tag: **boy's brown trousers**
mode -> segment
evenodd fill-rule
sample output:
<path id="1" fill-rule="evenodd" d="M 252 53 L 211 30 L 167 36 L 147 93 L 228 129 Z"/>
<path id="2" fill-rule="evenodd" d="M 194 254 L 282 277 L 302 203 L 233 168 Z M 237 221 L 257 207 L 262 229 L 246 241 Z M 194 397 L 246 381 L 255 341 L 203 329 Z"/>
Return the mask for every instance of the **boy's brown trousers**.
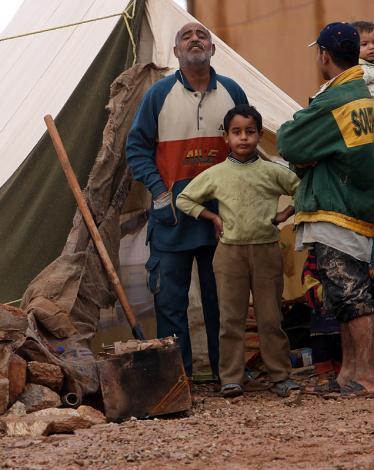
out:
<path id="1" fill-rule="evenodd" d="M 291 369 L 289 357 L 289 344 L 287 336 L 281 327 L 281 299 L 283 288 L 283 266 L 282 257 L 278 243 L 242 245 L 230 245 L 219 243 L 214 257 L 213 266 L 217 284 L 220 312 L 220 378 L 222 384 L 233 383 L 243 383 L 244 369 L 244 345 L 245 325 L 248 312 L 250 293 L 252 291 L 255 312 L 259 336 L 261 356 L 272 381 L 276 382 L 287 378 Z"/>

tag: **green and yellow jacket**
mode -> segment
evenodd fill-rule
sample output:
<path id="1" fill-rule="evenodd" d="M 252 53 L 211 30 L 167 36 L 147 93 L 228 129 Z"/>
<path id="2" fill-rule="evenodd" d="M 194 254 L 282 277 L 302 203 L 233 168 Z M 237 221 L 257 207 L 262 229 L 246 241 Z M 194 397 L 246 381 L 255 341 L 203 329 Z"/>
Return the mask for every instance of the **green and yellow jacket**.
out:
<path id="1" fill-rule="evenodd" d="M 355 66 L 343 72 L 328 83 L 322 92 L 313 99 L 309 107 L 295 113 L 293 121 L 289 121 L 282 125 L 277 134 L 279 152 L 286 160 L 297 166 L 315 162 L 313 166 L 305 167 L 303 177 L 296 194 L 296 210 L 295 223 L 323 221 L 327 221 L 369 237 L 374 237 L 374 102 L 362 77 L 363 72 L 360 66 Z"/>

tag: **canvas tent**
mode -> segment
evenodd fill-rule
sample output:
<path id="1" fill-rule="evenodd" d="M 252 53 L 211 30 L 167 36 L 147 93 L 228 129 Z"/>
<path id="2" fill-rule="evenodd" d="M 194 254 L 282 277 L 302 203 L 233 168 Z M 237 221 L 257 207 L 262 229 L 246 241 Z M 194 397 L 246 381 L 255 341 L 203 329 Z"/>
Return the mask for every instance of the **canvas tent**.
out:
<path id="1" fill-rule="evenodd" d="M 54 117 L 81 185 L 85 186 L 100 146 L 107 115 L 105 108 L 109 98 L 109 86 L 122 70 L 132 65 L 132 38 L 137 48 L 136 61 L 144 63 L 152 62 L 159 67 L 167 67 L 171 70 L 178 65 L 172 51 L 176 30 L 193 18 L 171 0 L 137 0 L 133 19 L 128 19 L 129 29 L 121 16 L 110 16 L 123 12 L 128 6 L 125 0 L 25 0 L 17 15 L 1 36 L 6 37 L 92 19 L 106 17 L 93 22 L 0 42 L 1 79 L 0 85 L 0 244 L 2 248 L 0 260 L 0 303 L 6 303 L 20 298 L 29 282 L 60 253 L 72 223 L 75 205 L 45 130 L 43 116 L 49 113 Z M 249 99 L 263 115 L 265 131 L 263 149 L 269 156 L 276 155 L 275 133 L 280 124 L 289 119 L 300 106 L 215 36 L 216 52 L 212 62 L 218 73 L 228 74 L 243 87 Z M 134 243 L 143 244 L 141 237 L 134 237 Z"/>

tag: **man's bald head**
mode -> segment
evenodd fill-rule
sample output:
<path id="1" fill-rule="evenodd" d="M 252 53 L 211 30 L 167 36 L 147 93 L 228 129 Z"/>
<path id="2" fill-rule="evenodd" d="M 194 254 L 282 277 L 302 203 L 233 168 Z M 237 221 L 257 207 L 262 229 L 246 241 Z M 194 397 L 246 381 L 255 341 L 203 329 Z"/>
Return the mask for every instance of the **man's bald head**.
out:
<path id="1" fill-rule="evenodd" d="M 206 35 L 206 37 L 210 39 L 210 42 L 212 40 L 210 31 L 198 22 L 192 22 L 186 24 L 176 33 L 175 40 L 175 46 L 177 46 L 184 35 L 188 35 L 188 34 L 201 32 L 201 33 Z"/>
<path id="2" fill-rule="evenodd" d="M 175 39 L 174 53 L 178 60 L 182 71 L 189 67 L 209 67 L 211 56 L 214 55 L 215 47 L 212 43 L 212 38 L 209 30 L 199 23 L 195 22 L 191 22 L 184 25 L 177 33 Z"/>

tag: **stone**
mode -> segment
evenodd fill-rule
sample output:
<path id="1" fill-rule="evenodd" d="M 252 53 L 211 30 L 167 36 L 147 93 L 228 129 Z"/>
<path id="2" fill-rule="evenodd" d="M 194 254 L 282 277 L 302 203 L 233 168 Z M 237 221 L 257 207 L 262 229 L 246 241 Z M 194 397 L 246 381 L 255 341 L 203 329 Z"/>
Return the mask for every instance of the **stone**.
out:
<path id="1" fill-rule="evenodd" d="M 25 360 L 16 354 L 13 354 L 10 359 L 8 369 L 9 391 L 9 403 L 11 404 L 15 403 L 17 399 L 22 393 L 25 387 L 26 383 L 26 372 L 27 364 Z"/>
<path id="2" fill-rule="evenodd" d="M 1 414 L 5 413 L 8 407 L 9 399 L 9 381 L 6 377 L 0 376 L 0 414 Z"/>
<path id="3" fill-rule="evenodd" d="M 26 409 L 25 405 L 21 402 L 20 401 L 16 401 L 7 412 L 7 416 L 11 415 L 14 416 L 25 416 L 26 414 Z"/>
<path id="4" fill-rule="evenodd" d="M 288 406 L 300 406 L 302 403 L 302 394 L 301 390 L 293 390 L 288 397 L 283 400 L 284 404 Z"/>
<path id="5" fill-rule="evenodd" d="M 13 307 L 0 304 L 0 374 L 5 377 L 8 377 L 8 372 L 9 362 L 15 350 L 16 350 L 25 342 L 25 333 L 28 323 L 26 314 L 21 310 Z"/>
<path id="6" fill-rule="evenodd" d="M 84 429 L 96 424 L 102 424 L 106 422 L 104 415 L 99 411 L 87 406 L 81 406 L 77 409 L 67 408 L 57 409 L 59 408 L 41 410 L 32 414 L 33 418 L 41 419 L 49 421 L 51 424 L 49 430 L 48 428 L 49 433 L 70 433 L 77 429 Z"/>
<path id="7" fill-rule="evenodd" d="M 50 423 L 44 420 L 32 419 L 27 415 L 21 418 L 17 417 L 12 417 L 2 418 L 0 421 L 0 430 L 6 435 L 10 437 L 17 437 L 32 436 L 30 437 L 45 436 L 50 433 L 49 429 Z"/>
<path id="8" fill-rule="evenodd" d="M 106 422 L 104 415 L 100 412 L 88 406 L 82 406 L 77 409 L 65 408 L 49 408 L 34 412 L 22 417 L 10 415 L 0 419 L 0 428 L 8 437 L 16 437 L 29 436 L 34 437 L 41 436 L 45 436 L 56 433 L 62 434 L 71 433 L 78 429 L 85 429 L 97 424 L 101 424 Z"/>
<path id="9" fill-rule="evenodd" d="M 238 397 L 234 397 L 231 401 L 231 403 L 235 404 L 236 403 L 242 403 L 244 401 L 244 397 L 242 396 L 236 396 Z"/>
<path id="10" fill-rule="evenodd" d="M 39 362 L 35 361 L 28 362 L 27 371 L 27 381 L 31 383 L 42 385 L 49 388 L 54 391 L 58 393 L 61 389 L 64 377 L 63 373 L 60 367 L 56 365 L 52 364 Z"/>
<path id="11" fill-rule="evenodd" d="M 28 322 L 27 315 L 23 310 L 9 305 L 0 304 L 0 331 L 21 331 L 25 332 L 28 326 Z"/>
<path id="12" fill-rule="evenodd" d="M 25 405 L 27 413 L 33 412 L 47 408 L 58 407 L 62 405 L 60 397 L 57 393 L 46 387 L 38 384 L 28 383 L 19 399 Z"/>
<path id="13" fill-rule="evenodd" d="M 98 410 L 92 407 L 84 405 L 82 405 L 77 408 L 77 411 L 81 417 L 87 420 L 93 424 L 91 425 L 98 425 L 106 423 L 106 419 L 104 415 Z"/>

